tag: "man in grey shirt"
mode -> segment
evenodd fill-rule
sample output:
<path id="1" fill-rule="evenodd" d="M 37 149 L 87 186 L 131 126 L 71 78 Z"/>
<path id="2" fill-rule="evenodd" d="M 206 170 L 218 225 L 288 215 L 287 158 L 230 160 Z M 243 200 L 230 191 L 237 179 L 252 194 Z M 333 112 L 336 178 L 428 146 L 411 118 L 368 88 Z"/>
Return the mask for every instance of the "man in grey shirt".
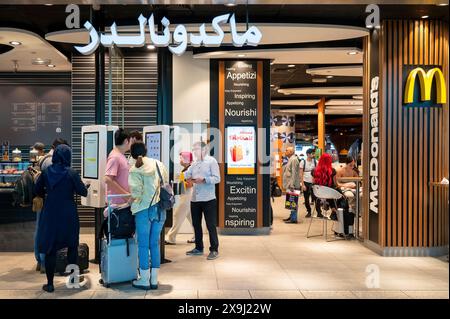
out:
<path id="1" fill-rule="evenodd" d="M 282 180 L 285 191 L 299 190 L 300 188 L 299 161 L 297 155 L 296 155 L 293 147 L 287 147 L 285 154 L 289 159 L 283 170 L 283 176 Z M 288 218 L 283 220 L 287 223 L 297 223 L 298 208 L 291 210 L 291 214 Z"/>
<path id="2" fill-rule="evenodd" d="M 191 202 L 191 213 L 195 236 L 195 248 L 185 254 L 190 255 L 203 255 L 203 246 L 202 215 L 204 215 L 209 234 L 210 242 L 210 252 L 207 259 L 212 260 L 218 258 L 218 248 L 219 244 L 217 232 L 217 203 L 215 191 L 215 184 L 220 183 L 220 171 L 217 161 L 212 157 L 208 155 L 207 145 L 203 142 L 198 142 L 193 145 L 193 152 L 195 161 L 189 168 L 185 174 L 186 181 L 193 183 L 193 192 Z"/>

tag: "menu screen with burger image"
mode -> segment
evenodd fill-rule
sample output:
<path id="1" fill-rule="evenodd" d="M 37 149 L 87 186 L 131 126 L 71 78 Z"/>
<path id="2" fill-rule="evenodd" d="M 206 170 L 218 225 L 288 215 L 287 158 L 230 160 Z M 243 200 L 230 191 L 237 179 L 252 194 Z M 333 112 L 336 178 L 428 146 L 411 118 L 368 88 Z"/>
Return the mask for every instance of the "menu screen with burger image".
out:
<path id="1" fill-rule="evenodd" d="M 252 126 L 230 126 L 226 128 L 227 140 L 227 174 L 234 175 L 250 175 L 255 173 L 255 164 L 256 160 L 255 156 L 256 144 L 256 139 L 255 128 Z"/>

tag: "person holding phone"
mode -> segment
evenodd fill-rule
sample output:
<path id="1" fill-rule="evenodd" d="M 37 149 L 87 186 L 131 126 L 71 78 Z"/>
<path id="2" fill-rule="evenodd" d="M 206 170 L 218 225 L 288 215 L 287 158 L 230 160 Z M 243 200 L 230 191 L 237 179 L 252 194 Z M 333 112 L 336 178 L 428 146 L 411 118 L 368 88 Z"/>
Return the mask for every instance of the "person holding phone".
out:
<path id="1" fill-rule="evenodd" d="M 185 174 L 191 165 L 193 161 L 193 156 L 191 152 L 180 152 L 180 164 L 183 168 L 180 174 L 179 181 L 183 189 L 183 193 L 179 195 L 179 203 L 174 209 L 174 214 L 173 225 L 168 232 L 166 238 L 165 243 L 169 245 L 176 245 L 176 237 L 186 217 L 192 226 L 192 220 L 190 212 L 190 204 L 192 196 L 193 184 L 190 182 L 186 181 Z M 194 243 L 196 239 L 192 239 L 187 241 L 190 243 Z"/>
<path id="2" fill-rule="evenodd" d="M 203 255 L 203 247 L 202 215 L 204 215 L 209 234 L 210 244 L 210 252 L 207 259 L 212 261 L 218 257 L 218 252 L 219 242 L 217 232 L 217 203 L 215 191 L 215 184 L 219 183 L 221 179 L 220 174 L 220 170 L 217 162 L 214 157 L 208 155 L 209 151 L 205 142 L 198 142 L 193 145 L 193 152 L 195 161 L 185 173 L 186 181 L 193 184 L 193 192 L 191 202 L 191 212 L 195 236 L 195 248 L 185 253 L 190 256 L 199 256 Z"/>

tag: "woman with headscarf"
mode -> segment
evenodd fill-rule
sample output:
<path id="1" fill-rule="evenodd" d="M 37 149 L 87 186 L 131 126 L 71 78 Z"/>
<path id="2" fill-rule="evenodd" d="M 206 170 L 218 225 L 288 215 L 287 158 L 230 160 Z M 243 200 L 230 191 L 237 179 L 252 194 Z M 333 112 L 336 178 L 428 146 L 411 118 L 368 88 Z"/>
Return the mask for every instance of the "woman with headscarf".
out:
<path id="1" fill-rule="evenodd" d="M 324 153 L 320 158 L 316 168 L 312 172 L 314 184 L 328 187 L 332 188 L 341 193 L 342 193 L 338 187 L 338 184 L 336 180 L 336 170 L 332 166 L 332 157 L 329 153 Z M 349 233 L 349 226 L 353 225 L 354 219 L 354 213 L 350 213 L 348 204 L 347 200 L 345 196 L 337 201 L 337 207 L 335 207 L 335 204 L 333 200 L 330 200 L 326 203 L 332 210 L 334 216 L 336 213 L 336 209 L 339 208 L 343 208 L 344 226 L 344 233 L 347 234 Z M 317 216 L 323 218 L 321 211 L 320 205 L 318 205 L 318 201 L 317 199 L 315 207 L 317 211 Z"/>
<path id="2" fill-rule="evenodd" d="M 42 172 L 36 183 L 35 190 L 38 195 L 45 198 L 44 207 L 40 218 L 38 242 L 39 252 L 45 254 L 45 267 L 47 279 L 47 284 L 43 286 L 43 290 L 50 292 L 54 291 L 53 279 L 56 262 L 56 252 L 63 248 L 68 248 L 68 264 L 77 264 L 77 260 L 79 239 L 79 222 L 76 203 L 74 199 L 75 194 L 83 196 L 87 196 L 87 188 L 82 182 L 79 174 L 70 167 L 71 163 L 71 150 L 69 146 L 65 145 L 58 145 L 55 150 L 52 157 L 52 164 Z"/>

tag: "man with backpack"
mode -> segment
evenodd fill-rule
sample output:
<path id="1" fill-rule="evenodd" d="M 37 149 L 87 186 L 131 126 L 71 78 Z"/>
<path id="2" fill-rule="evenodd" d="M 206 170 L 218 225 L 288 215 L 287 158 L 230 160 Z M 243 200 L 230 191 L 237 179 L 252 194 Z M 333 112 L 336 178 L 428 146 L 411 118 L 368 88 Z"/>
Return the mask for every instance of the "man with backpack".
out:
<path id="1" fill-rule="evenodd" d="M 287 163 L 283 169 L 283 186 L 286 191 L 291 191 L 300 189 L 299 164 L 299 160 L 296 154 L 293 147 L 287 147 L 285 154 L 288 159 Z M 287 223 L 291 223 L 296 224 L 297 222 L 297 218 L 298 212 L 297 208 L 291 210 L 290 216 L 283 220 Z"/>
<path id="2" fill-rule="evenodd" d="M 314 156 L 315 155 L 315 151 L 312 147 L 306 151 L 307 158 L 300 161 L 300 174 L 301 188 L 303 192 L 305 200 L 305 206 L 307 211 L 306 218 L 311 217 L 311 212 L 310 197 L 312 197 L 313 204 L 315 201 L 315 197 L 312 191 L 313 179 L 312 172 L 317 165 L 316 160 Z"/>

